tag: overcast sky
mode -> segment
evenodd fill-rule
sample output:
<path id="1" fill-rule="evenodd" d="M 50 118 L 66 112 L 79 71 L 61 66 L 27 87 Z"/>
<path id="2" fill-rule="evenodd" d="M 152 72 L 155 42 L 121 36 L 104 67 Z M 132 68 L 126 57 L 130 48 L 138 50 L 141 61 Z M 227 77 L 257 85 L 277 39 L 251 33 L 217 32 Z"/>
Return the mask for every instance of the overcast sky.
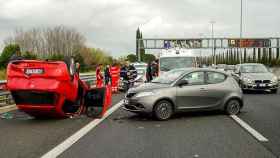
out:
<path id="1" fill-rule="evenodd" d="M 215 32 L 215 36 L 224 37 L 239 37 L 240 7 L 240 0 L 144 0 L 0 0 L 0 48 L 3 49 L 3 40 L 12 33 L 15 28 L 26 28 L 63 25 L 73 27 L 83 34 L 87 39 L 87 45 L 90 47 L 97 47 L 105 49 L 114 56 L 119 56 L 127 54 L 130 52 L 135 52 L 135 32 L 138 26 L 141 28 L 144 37 L 171 37 L 190 38 L 199 37 L 200 32 L 209 37 L 211 32 L 209 21 L 213 20 L 217 22 L 214 27 Z M 244 36 L 257 37 L 270 37 L 280 36 L 280 13 L 279 15 L 280 0 L 243 0 L 244 4 Z"/>

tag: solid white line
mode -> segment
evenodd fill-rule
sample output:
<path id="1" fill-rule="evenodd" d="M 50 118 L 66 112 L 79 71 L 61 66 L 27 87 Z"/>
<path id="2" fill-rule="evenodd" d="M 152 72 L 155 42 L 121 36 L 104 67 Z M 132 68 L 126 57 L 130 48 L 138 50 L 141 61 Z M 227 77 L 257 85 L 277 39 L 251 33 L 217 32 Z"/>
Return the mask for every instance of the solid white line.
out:
<path id="1" fill-rule="evenodd" d="M 266 138 L 261 134 L 254 129 L 245 122 L 235 115 L 231 115 L 230 117 L 234 120 L 242 127 L 246 130 L 253 136 L 258 140 L 261 142 L 268 142 L 268 139 Z"/>
<path id="2" fill-rule="evenodd" d="M 75 143 L 89 132 L 94 128 L 100 123 L 104 120 L 120 107 L 123 103 L 123 100 L 120 101 L 120 102 L 112 107 L 106 112 L 102 118 L 98 119 L 96 119 L 92 121 L 88 124 L 82 128 L 74 134 L 68 138 L 60 144 L 42 156 L 41 158 L 54 158 L 58 156 L 63 153 L 63 152 L 69 148 Z"/>

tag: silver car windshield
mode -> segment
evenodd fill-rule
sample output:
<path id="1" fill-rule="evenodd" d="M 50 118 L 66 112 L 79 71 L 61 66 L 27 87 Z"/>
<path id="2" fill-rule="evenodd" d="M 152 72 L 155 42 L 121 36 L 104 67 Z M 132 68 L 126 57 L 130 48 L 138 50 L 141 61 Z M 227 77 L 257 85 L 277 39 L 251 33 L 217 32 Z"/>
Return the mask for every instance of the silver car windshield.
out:
<path id="1" fill-rule="evenodd" d="M 241 68 L 241 73 L 264 73 L 268 72 L 267 68 L 265 66 L 261 65 L 242 65 Z"/>
<path id="2" fill-rule="evenodd" d="M 152 82 L 153 83 L 170 84 L 177 80 L 185 71 L 186 70 L 173 70 L 169 71 L 163 74 L 159 77 L 155 78 Z"/>

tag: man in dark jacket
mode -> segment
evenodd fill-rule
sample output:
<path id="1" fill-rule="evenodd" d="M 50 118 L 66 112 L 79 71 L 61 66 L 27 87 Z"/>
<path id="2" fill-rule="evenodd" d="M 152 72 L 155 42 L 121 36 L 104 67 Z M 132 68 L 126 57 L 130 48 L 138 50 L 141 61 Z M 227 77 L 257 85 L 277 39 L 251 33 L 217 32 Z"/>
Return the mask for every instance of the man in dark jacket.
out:
<path id="1" fill-rule="evenodd" d="M 133 80 L 137 78 L 137 71 L 133 64 L 130 64 L 128 68 L 128 78 L 131 80 Z"/>
<path id="2" fill-rule="evenodd" d="M 105 85 L 107 85 L 111 82 L 111 78 L 110 67 L 111 66 L 107 65 L 104 71 L 105 83 Z"/>
<path id="3" fill-rule="evenodd" d="M 153 79 L 152 66 L 151 62 L 149 62 L 147 66 L 146 73 L 146 78 L 147 82 L 149 82 Z"/>

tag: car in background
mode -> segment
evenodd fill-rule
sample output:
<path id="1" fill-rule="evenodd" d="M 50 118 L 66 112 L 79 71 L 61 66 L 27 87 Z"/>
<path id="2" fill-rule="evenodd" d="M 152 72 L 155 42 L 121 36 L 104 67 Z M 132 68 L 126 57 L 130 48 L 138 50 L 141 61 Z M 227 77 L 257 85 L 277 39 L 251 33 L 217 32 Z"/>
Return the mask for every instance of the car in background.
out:
<path id="1" fill-rule="evenodd" d="M 232 76 L 220 71 L 212 69 L 196 68 L 184 68 L 182 69 L 175 69 L 167 72 L 155 79 L 150 83 L 145 83 L 135 88 L 130 88 L 125 96 L 123 108 L 128 111 L 136 113 L 153 113 L 158 120 L 167 120 L 175 113 L 181 111 L 212 110 L 216 110 L 219 109 L 225 111 L 230 115 L 234 115 L 238 114 L 243 106 L 243 95 L 239 86 Z"/>
<path id="2" fill-rule="evenodd" d="M 132 63 L 136 69 L 137 70 L 137 74 L 140 82 L 144 82 L 146 79 L 146 75 L 147 63 L 141 62 L 134 62 L 136 63 Z"/>
<path id="3" fill-rule="evenodd" d="M 218 64 L 216 67 L 216 69 L 223 71 L 225 71 L 227 65 L 225 64 Z"/>
<path id="4" fill-rule="evenodd" d="M 244 64 L 240 64 L 236 66 L 236 69 L 233 75 L 239 84 L 243 91 L 247 91 L 251 90 L 258 91 L 263 91 L 270 90 L 272 94 L 273 93 L 277 93 L 279 85 L 279 82 L 277 76 L 276 76 L 267 69 L 263 64 L 255 63 L 246 63 Z"/>
<path id="5" fill-rule="evenodd" d="M 224 70 L 229 74 L 233 74 L 235 69 L 235 65 L 226 65 Z"/>

